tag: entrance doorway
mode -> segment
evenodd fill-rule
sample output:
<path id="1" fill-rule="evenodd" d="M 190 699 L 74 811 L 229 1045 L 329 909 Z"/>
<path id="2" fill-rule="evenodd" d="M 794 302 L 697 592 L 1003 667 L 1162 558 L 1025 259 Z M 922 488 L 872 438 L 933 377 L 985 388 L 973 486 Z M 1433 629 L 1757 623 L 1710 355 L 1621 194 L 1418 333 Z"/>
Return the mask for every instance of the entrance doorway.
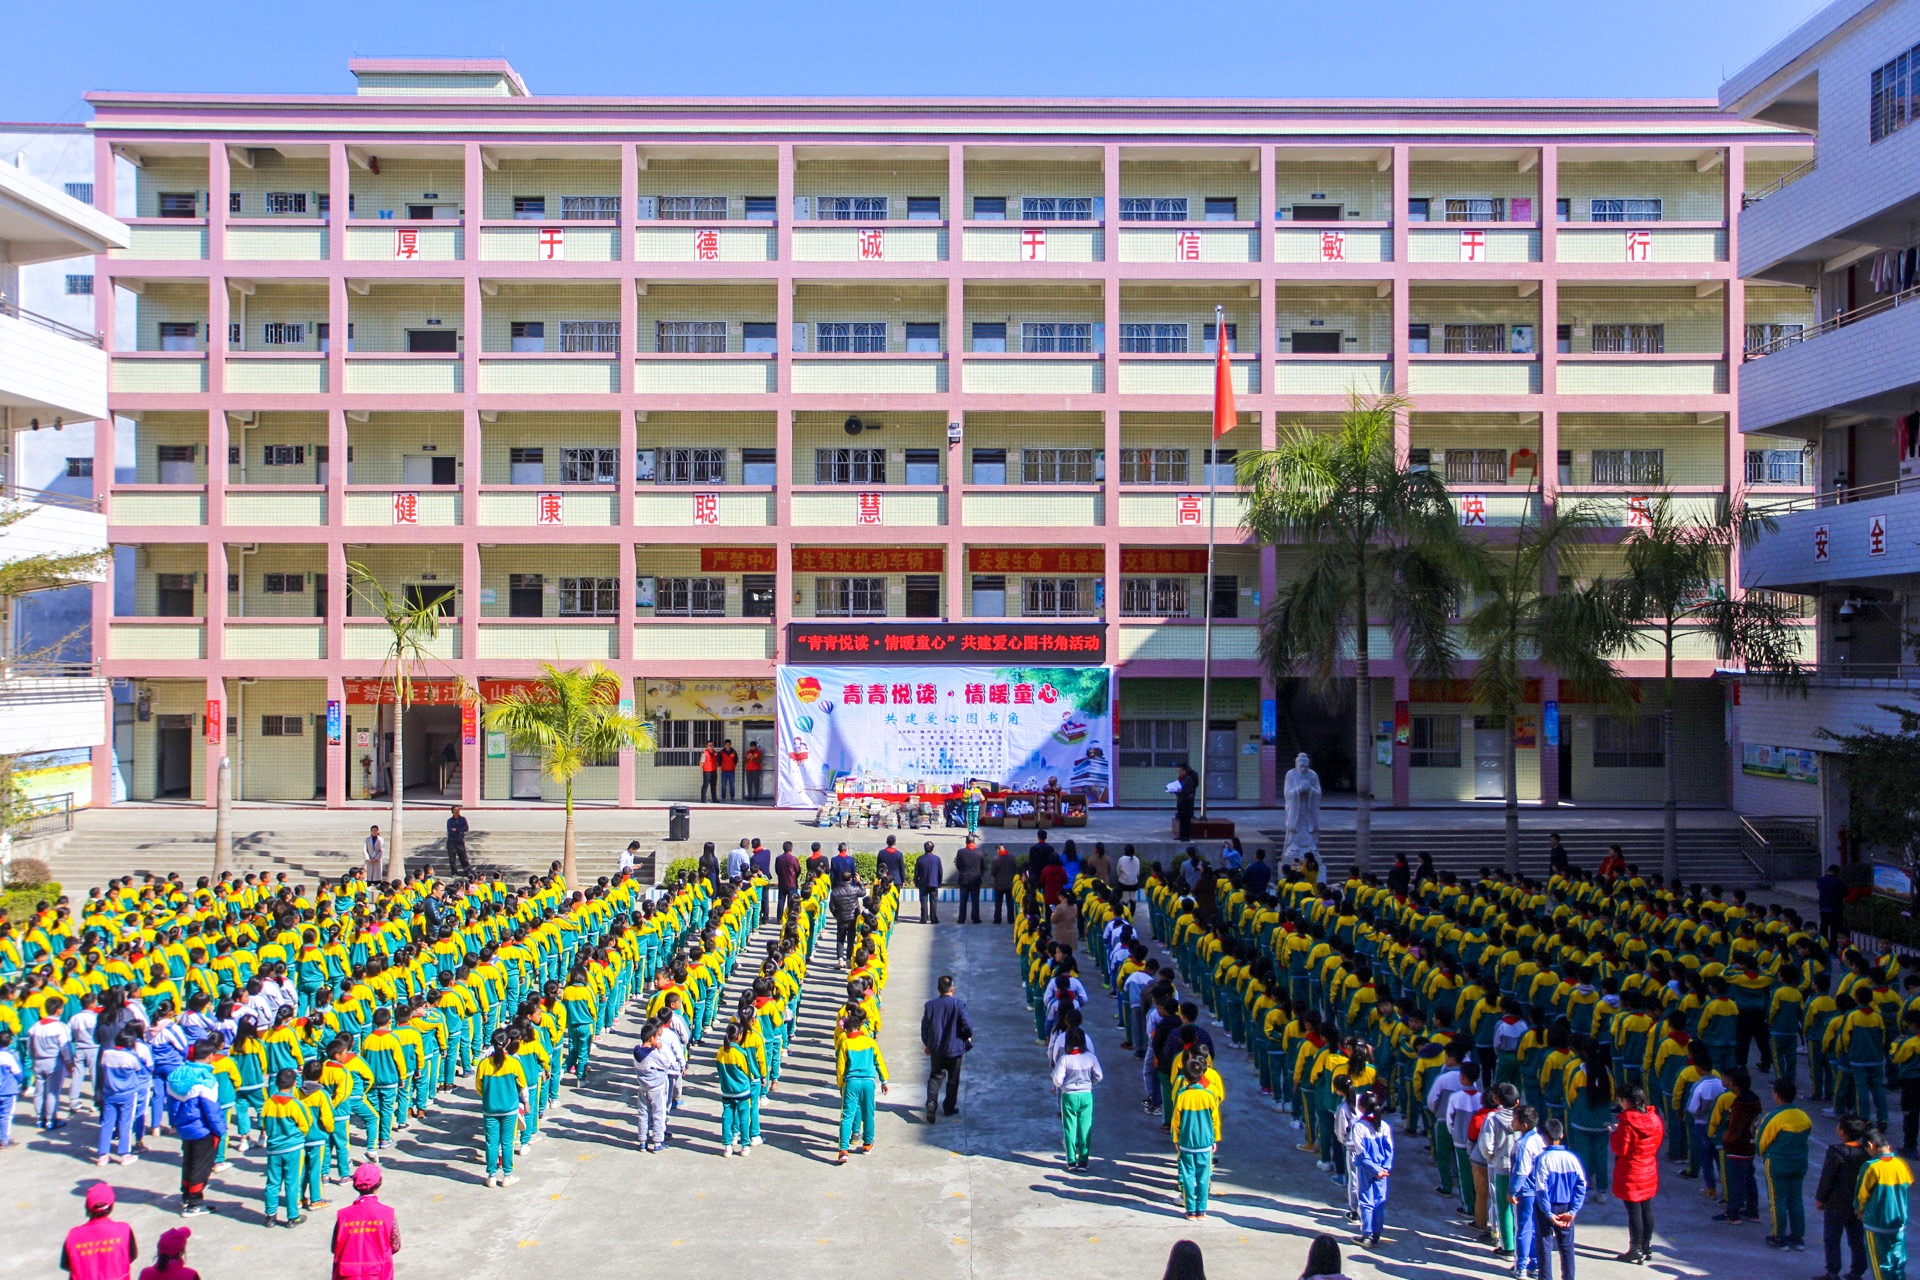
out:
<path id="1" fill-rule="evenodd" d="M 1204 794 L 1207 800 L 1234 800 L 1238 797 L 1237 724 L 1230 720 L 1209 721 L 1207 732 L 1207 755 Z"/>
<path id="2" fill-rule="evenodd" d="M 407 709 L 404 718 L 404 792 L 407 798 L 425 800 L 459 798 L 458 761 L 460 754 L 460 709 L 456 706 L 414 705 Z M 373 709 L 375 726 L 372 771 L 367 786 L 370 796 L 389 793 L 393 742 L 393 707 L 384 705 Z M 442 787 L 444 748 L 451 742 L 457 763 L 444 774 L 447 786 Z"/>
<path id="3" fill-rule="evenodd" d="M 1351 681 L 1344 681 L 1328 696 L 1312 691 L 1305 680 L 1291 679 L 1277 685 L 1277 771 L 1281 777 L 1293 767 L 1295 756 L 1303 751 L 1311 757 L 1312 768 L 1318 773 L 1325 793 L 1352 795 L 1355 791 L 1356 768 L 1354 730 L 1354 692 Z M 1376 767 L 1376 794 L 1389 790 L 1390 782 L 1379 777 L 1385 771 Z"/>
<path id="4" fill-rule="evenodd" d="M 1574 775 L 1574 719 L 1563 712 L 1559 719 L 1559 738 L 1557 750 L 1557 768 L 1559 783 L 1559 799 L 1564 802 L 1574 799 L 1573 783 Z"/>
<path id="5" fill-rule="evenodd" d="M 542 798 L 542 775 L 540 759 L 537 755 L 514 753 L 510 755 L 510 799 L 539 802 Z"/>
<path id="6" fill-rule="evenodd" d="M 158 715 L 156 719 L 157 753 L 156 797 L 185 796 L 191 794 L 193 715 Z"/>
<path id="7" fill-rule="evenodd" d="M 1479 800 L 1503 800 L 1505 795 L 1504 754 L 1505 733 L 1499 722 L 1487 717 L 1480 717 L 1475 720 L 1473 745 L 1474 781 L 1474 799 Z"/>

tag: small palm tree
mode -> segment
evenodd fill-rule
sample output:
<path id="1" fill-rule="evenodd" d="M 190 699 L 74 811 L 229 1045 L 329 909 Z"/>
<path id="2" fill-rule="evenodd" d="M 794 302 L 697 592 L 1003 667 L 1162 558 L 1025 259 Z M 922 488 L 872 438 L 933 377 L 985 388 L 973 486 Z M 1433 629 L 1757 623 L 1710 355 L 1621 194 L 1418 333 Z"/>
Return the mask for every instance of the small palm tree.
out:
<path id="1" fill-rule="evenodd" d="M 1282 588 L 1261 619 L 1260 656 L 1276 680 L 1306 672 L 1323 694 L 1334 687 L 1340 665 L 1351 655 L 1355 688 L 1356 807 L 1355 870 L 1369 867 L 1373 763 L 1370 646 L 1377 615 L 1400 644 L 1410 667 L 1423 676 L 1443 676 L 1452 669 L 1459 648 L 1450 623 L 1468 553 L 1442 478 L 1403 466 L 1395 451 L 1395 423 L 1411 406 L 1400 397 L 1354 398 L 1335 432 L 1319 433 L 1296 424 L 1273 448 L 1242 457 L 1240 480 L 1252 490 L 1243 527 L 1262 543 L 1283 546 L 1303 560 L 1299 576 Z"/>
<path id="2" fill-rule="evenodd" d="M 1582 504 L 1535 518 L 1541 491 L 1537 481 L 1512 541 L 1481 546 L 1474 581 L 1477 599 L 1464 621 L 1464 642 L 1476 661 L 1471 684 L 1473 703 L 1487 710 L 1503 731 L 1503 783 L 1506 871 L 1517 875 L 1520 857 L 1515 730 L 1530 669 L 1551 669 L 1592 698 L 1627 714 L 1633 708 L 1628 684 L 1612 661 L 1629 647 L 1633 632 L 1613 608 L 1607 592 L 1591 583 L 1565 591 L 1547 591 L 1546 583 L 1559 575 L 1581 580 L 1590 548 L 1588 534 L 1603 525 L 1597 510 Z"/>
<path id="3" fill-rule="evenodd" d="M 621 679 L 601 664 L 563 670 L 545 663 L 540 677 L 526 691 L 510 693 L 487 709 L 485 716 L 488 729 L 505 734 L 511 750 L 540 757 L 544 773 L 565 789 L 565 821 L 563 843 L 563 873 L 569 885 L 577 884 L 574 806 L 574 780 L 582 769 L 627 747 L 650 751 L 654 742 L 651 726 L 620 705 Z"/>
<path id="4" fill-rule="evenodd" d="M 439 632 L 442 605 L 455 594 L 452 587 L 415 604 L 388 591 L 366 565 L 351 561 L 348 566 L 352 590 L 389 628 L 388 644 L 381 663 L 381 678 L 394 686 L 393 748 L 390 760 L 390 809 L 386 864 L 383 873 L 389 880 L 404 863 L 402 848 L 404 797 L 404 713 L 411 702 L 414 678 L 430 663 L 439 661 L 433 647 Z M 465 682 L 448 668 L 461 694 L 465 697 Z"/>
<path id="5" fill-rule="evenodd" d="M 1608 585 L 1616 613 L 1640 626 L 1639 642 L 1657 647 L 1664 663 L 1660 712 L 1663 761 L 1663 875 L 1669 886 L 1679 879 L 1677 840 L 1677 762 L 1674 750 L 1675 647 L 1685 635 L 1704 635 L 1712 642 L 1718 660 L 1768 670 L 1776 683 L 1798 690 L 1805 687 L 1799 610 L 1762 591 L 1735 596 L 1727 590 L 1726 578 L 1733 550 L 1778 529 L 1770 516 L 1750 515 L 1737 498 L 1720 500 L 1710 513 L 1685 517 L 1677 513 L 1664 492 L 1651 499 L 1645 524 L 1629 529 L 1622 544 L 1625 572 Z"/>

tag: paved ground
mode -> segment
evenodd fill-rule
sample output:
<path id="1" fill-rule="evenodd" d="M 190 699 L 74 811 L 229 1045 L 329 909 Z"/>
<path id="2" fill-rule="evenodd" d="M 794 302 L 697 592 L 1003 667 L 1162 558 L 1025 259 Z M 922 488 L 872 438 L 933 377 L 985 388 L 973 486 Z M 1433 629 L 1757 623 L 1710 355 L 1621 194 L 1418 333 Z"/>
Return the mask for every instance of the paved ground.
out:
<path id="1" fill-rule="evenodd" d="M 488 1190 L 472 1153 L 478 1123 L 466 1097 L 412 1132 L 389 1162 L 388 1201 L 397 1205 L 407 1240 L 399 1274 L 420 1278 L 632 1275 L 663 1266 L 690 1280 L 778 1268 L 785 1275 L 1037 1276 L 1157 1277 L 1175 1239 L 1199 1240 L 1215 1280 L 1283 1280 L 1299 1273 L 1308 1239 L 1323 1229 L 1345 1236 L 1341 1192 L 1292 1147 L 1297 1136 L 1258 1093 L 1244 1054 L 1225 1058 L 1229 1096 L 1210 1221 L 1190 1224 L 1180 1216 L 1170 1144 L 1140 1111 L 1137 1067 L 1104 1024 L 1095 1036 L 1110 1073 L 1099 1095 L 1091 1173 L 1069 1176 L 1059 1162 L 1056 1113 L 1017 981 L 1008 930 L 989 925 L 924 927 L 903 917 L 895 932 L 882 1042 L 896 1085 L 882 1104 L 877 1151 L 836 1169 L 830 1027 L 838 980 L 827 951 L 817 958 L 785 1085 L 764 1108 L 766 1144 L 746 1160 L 718 1158 L 716 1099 L 708 1070 L 693 1078 L 668 1151 L 648 1157 L 634 1148 L 627 1056 L 634 1024 L 625 1019 L 595 1052 L 604 1069 L 565 1093 L 518 1169 L 519 1186 Z M 1590 1207 L 1580 1222 L 1581 1270 L 1585 1277 L 1813 1275 L 1818 1257 L 1766 1251 L 1759 1226 L 1716 1227 L 1694 1184 L 1669 1177 L 1660 1202 L 1659 1259 L 1651 1270 L 1612 1263 L 1626 1241 L 1621 1210 L 1613 1202 Z M 27 1145 L 1 1155 L 0 1274 L 52 1275 L 59 1236 L 79 1218 L 79 1197 L 97 1173 L 79 1149 L 94 1136 L 90 1115 L 51 1139 L 16 1129 Z M 253 1155 L 213 1185 L 220 1215 L 196 1220 L 192 1262 L 209 1278 L 322 1274 L 331 1210 L 292 1231 L 260 1226 L 261 1159 Z M 1415 1140 L 1402 1142 L 1384 1251 L 1349 1257 L 1348 1277 L 1500 1276 L 1493 1259 L 1452 1227 L 1449 1202 L 1434 1194 L 1430 1160 Z M 918 1048 L 918 1009 L 939 972 L 955 973 L 977 1029 L 959 1119 L 926 1127 L 917 1116 L 926 1069 Z M 174 1218 L 175 1143 L 156 1138 L 152 1158 L 111 1172 L 127 1217 L 147 1250 Z"/>

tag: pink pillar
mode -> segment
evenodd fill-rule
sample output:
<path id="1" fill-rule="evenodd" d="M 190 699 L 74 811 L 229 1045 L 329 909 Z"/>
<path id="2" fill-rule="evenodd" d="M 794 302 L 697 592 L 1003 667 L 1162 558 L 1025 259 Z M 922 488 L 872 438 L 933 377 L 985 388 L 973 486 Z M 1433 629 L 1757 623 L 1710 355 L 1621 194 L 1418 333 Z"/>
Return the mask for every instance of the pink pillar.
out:
<path id="1" fill-rule="evenodd" d="M 231 709 L 224 678 L 211 675 L 206 681 L 206 704 L 202 712 L 210 718 L 202 724 L 204 750 L 203 771 L 204 807 L 213 808 L 217 806 L 217 783 L 219 762 L 230 755 L 232 745 L 227 727 Z M 219 722 L 218 731 L 220 739 L 217 745 L 209 736 L 211 722 L 216 716 Z"/>

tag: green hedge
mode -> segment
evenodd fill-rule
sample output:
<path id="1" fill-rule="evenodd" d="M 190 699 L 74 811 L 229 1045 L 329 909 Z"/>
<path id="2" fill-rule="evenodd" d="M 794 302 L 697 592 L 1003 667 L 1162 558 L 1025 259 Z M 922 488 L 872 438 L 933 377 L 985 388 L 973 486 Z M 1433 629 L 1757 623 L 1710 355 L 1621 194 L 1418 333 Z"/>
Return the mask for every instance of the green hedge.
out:
<path id="1" fill-rule="evenodd" d="M 1889 897 L 1876 894 L 1848 903 L 1845 908 L 1845 922 L 1848 929 L 1867 933 L 1905 947 L 1920 948 L 1920 921 L 1909 914 L 1909 908 Z"/>
<path id="2" fill-rule="evenodd" d="M 683 857 L 670 860 L 659 872 L 660 882 L 664 883 L 679 875 L 691 877 L 698 873 L 698 857 Z M 857 871 L 863 879 L 870 881 L 877 875 L 877 854 L 873 852 L 854 852 Z M 914 852 L 905 852 L 904 861 L 909 885 L 919 855 Z M 722 852 L 723 865 L 725 856 Z"/>
<path id="3" fill-rule="evenodd" d="M 45 883 L 8 888 L 0 891 L 0 915 L 17 924 L 30 920 L 38 903 L 43 902 L 51 903 L 57 900 L 62 891 L 59 883 Z"/>

